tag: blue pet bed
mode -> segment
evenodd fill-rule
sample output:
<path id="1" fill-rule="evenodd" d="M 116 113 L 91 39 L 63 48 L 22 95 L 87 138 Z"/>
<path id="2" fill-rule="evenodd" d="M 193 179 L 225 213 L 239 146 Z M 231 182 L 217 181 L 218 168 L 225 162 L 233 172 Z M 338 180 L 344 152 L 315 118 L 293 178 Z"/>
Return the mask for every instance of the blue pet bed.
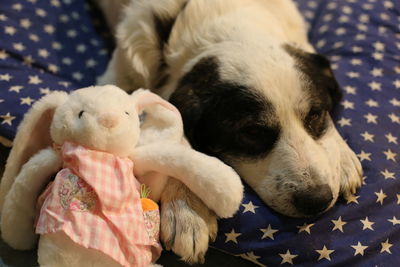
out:
<path id="1" fill-rule="evenodd" d="M 219 234 L 212 246 L 231 254 L 238 255 L 262 266 L 294 265 L 299 266 L 396 266 L 400 264 L 400 46 L 400 2 L 393 0 L 298 0 L 297 2 L 309 25 L 309 38 L 319 52 L 329 57 L 332 62 L 335 74 L 343 90 L 344 99 L 333 115 L 338 129 L 361 160 L 364 170 L 364 184 L 352 198 L 339 200 L 332 209 L 320 217 L 306 220 L 289 218 L 276 213 L 266 206 L 247 185 L 242 207 L 234 218 L 219 221 Z M 3 152 L 0 156 L 5 157 L 23 115 L 37 99 L 53 90 L 71 90 L 94 84 L 96 77 L 104 71 L 110 56 L 111 42 L 98 10 L 85 1 L 71 0 L 1 0 L 0 7 L 0 140 Z"/>

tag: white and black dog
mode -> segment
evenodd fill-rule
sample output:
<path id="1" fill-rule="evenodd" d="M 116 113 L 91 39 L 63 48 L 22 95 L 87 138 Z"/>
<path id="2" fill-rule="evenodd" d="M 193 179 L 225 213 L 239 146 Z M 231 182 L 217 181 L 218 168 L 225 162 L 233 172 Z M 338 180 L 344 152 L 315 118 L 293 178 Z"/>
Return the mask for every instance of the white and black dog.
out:
<path id="1" fill-rule="evenodd" d="M 100 83 L 113 83 L 129 91 L 141 87 L 150 88 L 177 106 L 183 116 L 186 136 L 195 149 L 218 157 L 231 165 L 271 208 L 283 214 L 296 217 L 317 215 L 332 207 L 340 194 L 346 195 L 353 194 L 361 184 L 362 168 L 355 154 L 337 132 L 328 112 L 340 99 L 341 94 L 327 59 L 316 53 L 307 39 L 305 23 L 291 0 L 124 0 L 120 1 L 102 0 L 102 6 L 111 25 L 120 20 L 116 28 L 117 46 L 105 75 L 100 79 Z M 176 185 L 164 195 L 162 206 L 162 237 L 164 242 L 187 261 L 194 262 L 200 260 L 207 247 L 208 236 L 214 237 L 216 229 L 215 218 L 212 213 L 207 213 L 188 191 Z"/>

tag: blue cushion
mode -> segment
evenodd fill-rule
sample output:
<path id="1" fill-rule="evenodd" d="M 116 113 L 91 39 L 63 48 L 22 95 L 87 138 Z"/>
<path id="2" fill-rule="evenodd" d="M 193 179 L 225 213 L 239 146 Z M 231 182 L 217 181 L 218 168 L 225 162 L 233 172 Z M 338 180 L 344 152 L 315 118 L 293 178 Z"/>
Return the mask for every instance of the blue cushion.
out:
<path id="1" fill-rule="evenodd" d="M 334 117 L 339 131 L 361 158 L 365 174 L 365 184 L 351 201 L 342 199 L 333 208 L 321 217 L 307 220 L 287 218 L 269 209 L 247 185 L 242 207 L 233 219 L 219 220 L 219 234 L 212 246 L 232 254 L 239 255 L 261 265 L 276 266 L 281 264 L 301 266 L 396 266 L 400 261 L 400 169 L 399 165 L 400 121 L 400 38 L 399 31 L 400 3 L 395 0 L 297 0 L 298 4 L 309 24 L 309 37 L 319 52 L 328 56 L 333 63 L 336 76 L 344 92 L 343 102 L 335 112 Z M 94 84 L 96 77 L 103 72 L 109 59 L 110 43 L 104 31 L 105 27 L 96 10 L 81 0 L 1 0 L 0 8 L 0 143 L 9 145 L 14 136 L 18 124 L 33 102 L 51 90 L 70 90 Z M 377 201 L 379 195 L 385 197 L 382 202 Z"/>

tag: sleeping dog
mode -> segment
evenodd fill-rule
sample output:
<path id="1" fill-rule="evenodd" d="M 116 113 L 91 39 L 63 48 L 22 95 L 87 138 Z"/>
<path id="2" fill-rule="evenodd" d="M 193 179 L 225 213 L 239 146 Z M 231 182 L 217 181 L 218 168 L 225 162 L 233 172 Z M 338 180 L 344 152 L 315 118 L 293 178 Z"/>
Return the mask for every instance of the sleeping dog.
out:
<path id="1" fill-rule="evenodd" d="M 100 83 L 114 83 L 128 91 L 142 87 L 149 88 L 176 105 L 183 117 L 186 136 L 195 149 L 220 158 L 232 166 L 269 206 L 278 212 L 292 217 L 303 217 L 317 215 L 332 207 L 340 194 L 345 196 L 353 194 L 362 181 L 361 165 L 356 156 L 336 130 L 329 113 L 342 96 L 328 61 L 324 56 L 317 54 L 307 40 L 305 23 L 291 0 L 154 0 L 110 1 L 104 0 L 99 3 L 104 6 L 114 2 L 113 8 L 105 8 L 107 19 L 111 24 L 119 22 L 116 28 L 117 45 L 107 71 L 100 79 Z M 175 184 L 164 195 L 162 206 L 162 237 L 165 244 L 191 263 L 200 260 L 207 247 L 208 236 L 213 237 L 216 231 L 215 216 L 209 212 L 181 185 Z"/>

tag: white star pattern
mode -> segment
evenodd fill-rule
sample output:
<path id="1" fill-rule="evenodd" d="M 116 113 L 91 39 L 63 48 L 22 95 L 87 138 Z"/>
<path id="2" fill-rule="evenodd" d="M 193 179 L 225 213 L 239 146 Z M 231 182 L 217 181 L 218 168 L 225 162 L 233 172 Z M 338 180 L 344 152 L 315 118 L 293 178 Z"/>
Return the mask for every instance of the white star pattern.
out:
<path id="1" fill-rule="evenodd" d="M 322 249 L 320 250 L 315 250 L 320 254 L 318 260 L 318 261 L 324 259 L 328 259 L 326 260 L 331 261 L 330 254 L 331 254 L 335 251 L 333 250 L 331 250 L 327 249 L 325 245 L 324 245 Z"/>
<path id="2" fill-rule="evenodd" d="M 246 204 L 242 204 L 242 205 L 244 208 L 243 213 L 249 212 L 256 213 L 255 209 L 259 207 L 254 205 L 253 204 L 250 200 L 250 202 Z"/>
<path id="3" fill-rule="evenodd" d="M 366 249 L 369 247 L 367 246 L 362 245 L 359 241 L 357 244 L 358 245 L 352 245 L 351 247 L 355 249 L 355 251 L 354 256 L 358 255 L 358 254 L 362 256 L 364 255 L 365 248 Z"/>
<path id="4" fill-rule="evenodd" d="M 297 257 L 299 255 L 293 254 L 292 255 L 288 249 L 285 254 L 280 254 L 278 255 L 282 258 L 281 265 L 287 263 L 293 265 L 293 259 Z"/>
<path id="5" fill-rule="evenodd" d="M 384 199 L 388 196 L 384 193 L 383 192 L 381 188 L 380 192 L 375 192 L 375 194 L 377 197 L 376 203 L 377 202 L 379 202 L 382 206 L 383 204 Z"/>
<path id="6" fill-rule="evenodd" d="M 263 233 L 263 237 L 262 235 L 261 239 L 269 238 L 273 240 L 274 240 L 274 233 L 278 232 L 278 230 L 277 229 L 273 229 L 270 224 L 269 224 L 267 228 L 265 229 L 260 229 Z"/>

